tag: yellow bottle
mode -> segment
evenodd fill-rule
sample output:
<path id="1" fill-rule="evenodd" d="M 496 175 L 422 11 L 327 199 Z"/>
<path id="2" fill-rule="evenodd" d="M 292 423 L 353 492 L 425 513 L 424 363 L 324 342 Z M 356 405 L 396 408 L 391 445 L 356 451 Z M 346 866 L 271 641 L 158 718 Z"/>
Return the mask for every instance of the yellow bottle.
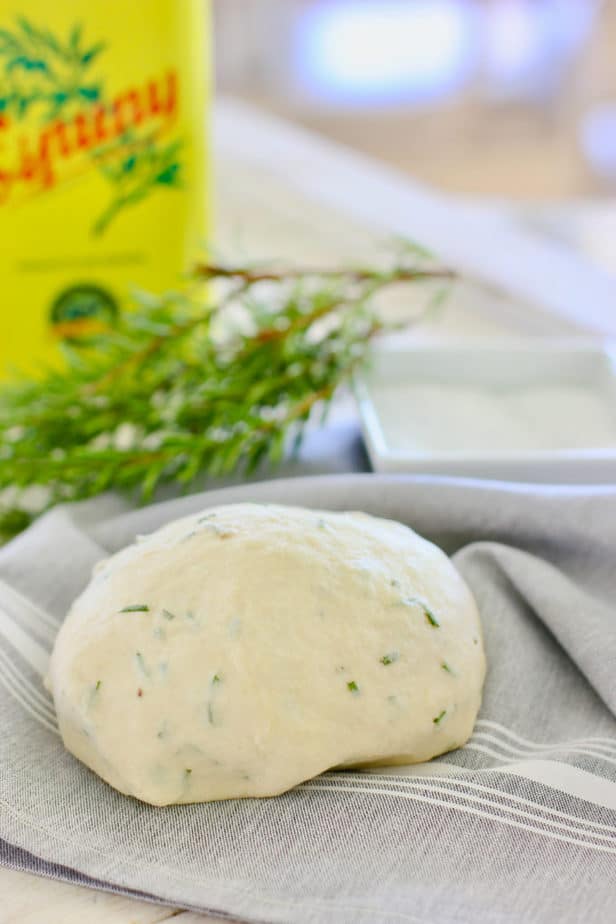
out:
<path id="1" fill-rule="evenodd" d="M 108 325 L 127 302 L 132 287 L 158 291 L 177 287 L 206 242 L 208 226 L 208 163 L 207 108 L 209 100 L 209 21 L 204 0 L 0 0 L 0 379 L 15 369 L 31 373 L 58 360 L 60 339 L 87 345 L 89 335 Z"/>

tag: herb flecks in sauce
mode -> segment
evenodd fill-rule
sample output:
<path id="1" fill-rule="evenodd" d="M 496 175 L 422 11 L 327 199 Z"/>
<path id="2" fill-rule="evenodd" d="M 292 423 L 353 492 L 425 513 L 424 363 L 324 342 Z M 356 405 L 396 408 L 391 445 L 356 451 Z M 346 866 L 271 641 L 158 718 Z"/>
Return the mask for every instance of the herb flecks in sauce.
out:
<path id="1" fill-rule="evenodd" d="M 161 614 L 165 620 L 171 621 L 175 619 L 175 614 L 164 608 L 163 609 Z"/>
<path id="2" fill-rule="evenodd" d="M 350 692 L 354 694 L 358 694 L 359 692 L 359 688 L 357 684 L 354 680 L 347 682 L 347 688 Z"/>
<path id="3" fill-rule="evenodd" d="M 382 656 L 379 660 L 382 665 L 388 666 L 395 662 L 399 659 L 399 654 L 396 650 Z"/>
<path id="4" fill-rule="evenodd" d="M 102 681 L 101 680 L 97 680 L 95 686 L 95 692 L 97 692 L 100 690 L 102 683 Z"/>
<path id="5" fill-rule="evenodd" d="M 145 604 L 132 604 L 128 605 L 120 610 L 121 613 L 149 612 L 149 606 Z"/>
<path id="6" fill-rule="evenodd" d="M 453 675 L 455 673 L 454 672 L 451 667 L 447 662 L 443 661 L 441 664 L 441 668 L 448 673 Z"/>
<path id="7" fill-rule="evenodd" d="M 442 710 L 439 714 L 439 715 L 434 718 L 433 719 L 433 723 L 438 726 L 446 715 L 447 710 Z"/>

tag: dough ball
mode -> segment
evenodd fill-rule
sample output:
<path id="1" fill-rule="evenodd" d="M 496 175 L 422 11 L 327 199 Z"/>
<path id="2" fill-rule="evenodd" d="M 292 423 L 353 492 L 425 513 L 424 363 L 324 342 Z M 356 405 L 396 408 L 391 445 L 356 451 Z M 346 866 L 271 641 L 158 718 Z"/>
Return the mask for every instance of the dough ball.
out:
<path id="1" fill-rule="evenodd" d="M 338 513 L 270 505 L 238 504 L 210 509 L 170 524 L 101 563 L 60 630 L 51 659 L 50 680 L 65 747 L 117 790 L 154 805 L 276 795 L 330 768 L 421 762 L 461 745 L 470 737 L 480 704 L 485 665 L 478 612 L 471 593 L 445 554 L 402 524 L 358 513 Z"/>

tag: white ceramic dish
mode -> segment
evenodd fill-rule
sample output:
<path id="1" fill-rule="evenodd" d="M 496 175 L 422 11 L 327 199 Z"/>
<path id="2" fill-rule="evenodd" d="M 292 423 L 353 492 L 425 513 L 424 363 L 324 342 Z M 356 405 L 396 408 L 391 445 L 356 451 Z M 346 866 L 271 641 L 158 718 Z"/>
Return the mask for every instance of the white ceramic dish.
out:
<path id="1" fill-rule="evenodd" d="M 616 348 L 612 345 L 596 345 L 578 341 L 524 340 L 462 342 L 402 348 L 384 347 L 375 350 L 370 369 L 354 382 L 365 439 L 374 470 L 384 472 L 415 472 L 506 480 L 563 483 L 616 483 Z"/>

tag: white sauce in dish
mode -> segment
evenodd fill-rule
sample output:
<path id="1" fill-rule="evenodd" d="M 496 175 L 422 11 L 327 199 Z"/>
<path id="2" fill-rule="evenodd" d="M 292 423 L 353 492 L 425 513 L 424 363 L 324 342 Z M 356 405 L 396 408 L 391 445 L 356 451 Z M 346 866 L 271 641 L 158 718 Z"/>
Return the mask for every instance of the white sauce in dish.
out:
<path id="1" fill-rule="evenodd" d="M 538 385 L 510 388 L 468 386 L 461 384 L 383 384 L 375 388 L 373 397 L 382 423 L 385 439 L 390 450 L 423 453 L 446 452 L 524 452 L 615 448 L 616 444 L 616 413 L 609 395 L 590 386 L 558 385 Z"/>

